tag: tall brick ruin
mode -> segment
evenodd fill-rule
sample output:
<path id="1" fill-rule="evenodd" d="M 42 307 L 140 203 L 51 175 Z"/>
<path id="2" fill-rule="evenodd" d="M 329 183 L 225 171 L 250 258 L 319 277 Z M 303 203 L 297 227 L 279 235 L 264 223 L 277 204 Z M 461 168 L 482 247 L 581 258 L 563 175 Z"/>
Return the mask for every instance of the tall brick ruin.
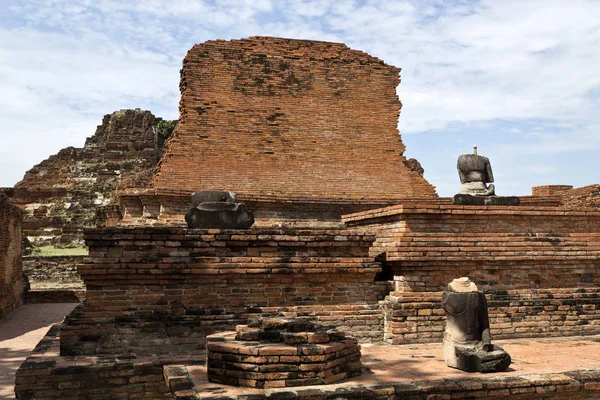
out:
<path id="1" fill-rule="evenodd" d="M 380 59 L 335 43 L 256 37 L 234 41 L 212 41 L 194 46 L 184 59 L 180 85 L 182 93 L 180 108 L 181 119 L 154 179 L 154 187 L 158 189 L 206 190 L 215 189 L 255 195 L 343 199 L 394 199 L 435 196 L 434 189 L 426 180 L 410 171 L 405 165 L 404 149 L 397 128 L 401 104 L 396 94 L 400 69 L 386 64 Z"/>
<path id="2" fill-rule="evenodd" d="M 258 37 L 226 41 L 211 41 L 194 46 L 185 57 L 181 74 L 180 120 L 157 170 L 150 190 L 141 193 L 133 191 L 121 193 L 122 204 L 130 216 L 185 213 L 189 193 L 199 190 L 237 191 L 240 199 L 254 207 L 259 224 L 270 225 L 273 219 L 287 220 L 314 219 L 339 219 L 341 213 L 394 204 L 410 198 L 436 198 L 435 190 L 419 173 L 407 168 L 403 145 L 397 127 L 401 104 L 396 93 L 400 69 L 386 64 L 381 60 L 338 43 Z M 288 206 L 278 207 L 285 203 L 297 205 L 294 216 Z M 183 205 L 178 210 L 175 204 L 182 201 Z"/>
<path id="3" fill-rule="evenodd" d="M 20 209 L 9 202 L 7 196 L 0 193 L 0 319 L 15 308 L 21 305 L 23 301 L 24 283 L 22 271 L 22 258 L 21 237 L 22 213 Z"/>

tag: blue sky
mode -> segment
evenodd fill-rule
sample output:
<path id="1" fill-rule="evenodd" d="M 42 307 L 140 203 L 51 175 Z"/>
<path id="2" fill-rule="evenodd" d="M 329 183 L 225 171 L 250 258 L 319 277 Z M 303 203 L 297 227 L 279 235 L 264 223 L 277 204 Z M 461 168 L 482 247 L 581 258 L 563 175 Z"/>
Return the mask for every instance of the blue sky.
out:
<path id="1" fill-rule="evenodd" d="M 82 147 L 85 138 L 93 134 L 103 115 L 124 108 L 142 108 L 166 119 L 177 119 L 179 69 L 184 55 L 193 44 L 219 38 L 228 39 L 262 35 L 343 42 L 355 49 L 363 50 L 403 69 L 398 93 L 403 105 L 399 125 L 407 156 L 417 158 L 425 169 L 425 175 L 443 197 L 455 194 L 459 186 L 455 165 L 458 155 L 469 152 L 477 144 L 480 154 L 490 157 L 499 195 L 529 195 L 531 186 L 547 184 L 571 184 L 577 187 L 600 182 L 596 161 L 600 143 L 600 1 L 558 0 L 451 1 L 253 0 L 169 0 L 127 1 L 105 0 L 0 0 L 0 118 L 2 122 L 0 157 L 0 186 L 12 186 L 35 164 L 66 146 Z"/>

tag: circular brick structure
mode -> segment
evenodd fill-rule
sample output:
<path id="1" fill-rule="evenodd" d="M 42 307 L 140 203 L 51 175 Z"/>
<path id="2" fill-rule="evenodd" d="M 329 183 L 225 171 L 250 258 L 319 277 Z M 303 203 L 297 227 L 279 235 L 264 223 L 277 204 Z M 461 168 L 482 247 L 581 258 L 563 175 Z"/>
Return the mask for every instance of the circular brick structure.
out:
<path id="1" fill-rule="evenodd" d="M 361 374 L 360 346 L 355 338 L 346 338 L 342 332 L 328 331 L 318 323 L 302 319 L 269 318 L 252 320 L 246 325 L 238 325 L 235 332 L 226 332 L 207 336 L 207 373 L 210 382 L 239 386 L 259 388 L 270 388 L 330 384 Z"/>

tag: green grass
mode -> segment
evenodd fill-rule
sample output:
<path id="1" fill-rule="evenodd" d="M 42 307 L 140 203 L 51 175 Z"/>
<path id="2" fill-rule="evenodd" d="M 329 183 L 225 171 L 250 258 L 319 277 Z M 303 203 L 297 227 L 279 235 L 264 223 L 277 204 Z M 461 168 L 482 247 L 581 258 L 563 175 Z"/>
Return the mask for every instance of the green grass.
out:
<path id="1" fill-rule="evenodd" d="M 51 245 L 38 247 L 37 246 L 36 251 L 31 256 L 71 256 L 88 255 L 88 250 L 86 247 L 64 248 L 57 248 Z"/>

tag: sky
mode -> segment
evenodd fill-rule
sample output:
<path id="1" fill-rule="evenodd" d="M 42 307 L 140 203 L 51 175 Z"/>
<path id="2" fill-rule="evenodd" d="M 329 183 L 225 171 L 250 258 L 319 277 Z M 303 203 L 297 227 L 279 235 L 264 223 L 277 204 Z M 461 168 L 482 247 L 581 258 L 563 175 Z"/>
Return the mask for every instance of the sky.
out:
<path id="1" fill-rule="evenodd" d="M 194 44 L 215 39 L 235 39 L 258 35 L 340 42 L 368 53 L 402 69 L 398 94 L 403 104 L 399 125 L 407 156 L 417 158 L 425 169 L 425 176 L 442 196 L 453 196 L 460 187 L 455 163 L 458 155 L 472 152 L 473 145 L 492 162 L 497 195 L 529 195 L 533 185 L 568 184 L 577 187 L 600 182 L 597 164 L 600 135 L 600 0 L 491 0 L 473 1 L 447 0 L 122 0 L 0 0 L 0 187 L 13 186 L 29 168 L 67 146 L 82 147 L 86 137 L 92 136 L 104 115 L 125 108 L 144 108 L 165 119 L 178 119 L 179 71 L 183 57 Z"/>

